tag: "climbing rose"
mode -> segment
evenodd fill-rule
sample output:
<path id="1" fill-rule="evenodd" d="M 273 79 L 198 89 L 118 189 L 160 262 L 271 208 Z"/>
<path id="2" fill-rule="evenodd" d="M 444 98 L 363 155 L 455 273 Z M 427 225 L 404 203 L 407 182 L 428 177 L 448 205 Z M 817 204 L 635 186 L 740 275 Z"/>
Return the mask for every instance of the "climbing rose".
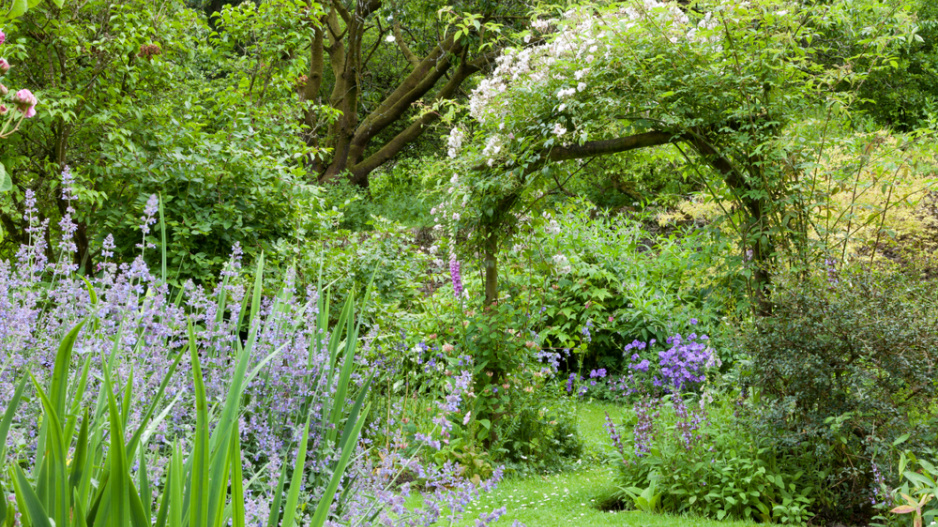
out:
<path id="1" fill-rule="evenodd" d="M 13 101 L 21 112 L 23 112 L 26 118 L 30 118 L 36 115 L 35 107 L 38 102 L 35 96 L 27 89 L 22 89 L 15 94 Z"/>
<path id="2" fill-rule="evenodd" d="M 0 31 L 0 45 L 1 45 L 5 42 L 6 36 L 4 32 L 2 31 Z"/>

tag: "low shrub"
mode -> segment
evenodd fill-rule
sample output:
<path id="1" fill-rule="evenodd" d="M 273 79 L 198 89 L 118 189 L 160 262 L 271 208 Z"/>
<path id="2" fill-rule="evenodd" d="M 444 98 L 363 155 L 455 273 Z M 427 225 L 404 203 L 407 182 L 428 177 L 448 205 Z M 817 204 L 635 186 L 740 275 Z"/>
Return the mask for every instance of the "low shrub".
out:
<path id="1" fill-rule="evenodd" d="M 874 513 L 871 502 L 876 486 L 873 459 L 882 460 L 894 441 L 911 433 L 911 448 L 920 448 L 922 439 L 934 436 L 934 418 L 928 419 L 936 397 L 934 352 L 938 347 L 938 301 L 934 294 L 936 283 L 894 273 L 887 274 L 854 266 L 798 281 L 782 280 L 773 297 L 773 316 L 758 319 L 742 336 L 742 343 L 752 354 L 751 373 L 743 379 L 749 390 L 753 433 L 781 456 L 797 456 L 810 448 L 813 461 L 804 471 L 820 466 L 825 470 L 809 474 L 817 491 L 814 511 L 826 520 L 858 523 L 867 521 Z"/>
<path id="2" fill-rule="evenodd" d="M 619 427 L 610 421 L 608 426 L 616 447 L 612 462 L 616 470 L 620 499 L 637 509 L 659 512 L 688 513 L 720 519 L 739 519 L 758 522 L 802 524 L 812 517 L 810 512 L 816 490 L 808 482 L 811 478 L 802 470 L 777 454 L 770 444 L 751 433 L 747 426 L 734 417 L 738 403 L 729 395 L 692 395 L 675 393 L 658 400 L 644 398 L 637 404 L 635 413 Z M 632 437 L 620 435 L 619 430 L 633 429 Z"/>

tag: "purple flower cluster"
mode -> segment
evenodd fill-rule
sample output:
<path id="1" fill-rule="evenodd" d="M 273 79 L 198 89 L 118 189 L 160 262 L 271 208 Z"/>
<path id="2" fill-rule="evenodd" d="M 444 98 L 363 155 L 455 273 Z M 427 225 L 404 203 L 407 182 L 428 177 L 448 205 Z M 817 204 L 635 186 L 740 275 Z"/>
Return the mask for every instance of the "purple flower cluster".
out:
<path id="1" fill-rule="evenodd" d="M 659 415 L 659 409 L 662 402 L 669 399 L 676 418 L 675 432 L 684 449 L 692 449 L 701 438 L 699 431 L 706 419 L 705 404 L 708 399 L 707 392 L 702 395 L 699 409 L 688 407 L 682 393 L 695 389 L 707 380 L 707 370 L 720 366 L 720 361 L 713 349 L 707 345 L 709 340 L 705 334 L 700 336 L 692 332 L 686 338 L 679 334 L 672 335 L 666 341 L 668 348 L 657 352 L 657 363 L 653 364 L 647 354 L 652 352 L 657 341 L 653 339 L 646 343 L 636 340 L 625 346 L 625 354 L 631 353 L 628 367 L 629 373 L 610 382 L 610 387 L 626 396 L 640 396 L 633 404 L 637 421 L 633 429 L 635 456 L 640 457 L 647 455 L 655 438 L 655 422 Z M 699 322 L 692 318 L 688 322 L 694 326 Z"/>
<path id="2" fill-rule="evenodd" d="M 607 373 L 606 368 L 600 368 L 595 370 L 591 370 L 589 377 L 590 379 L 590 386 L 596 386 L 597 382 L 596 378 L 597 379 L 602 379 L 606 377 Z"/>
<path id="3" fill-rule="evenodd" d="M 706 381 L 706 369 L 714 364 L 715 356 L 712 349 L 704 343 L 709 338 L 705 335 L 700 338 L 701 342 L 697 342 L 697 334 L 691 333 L 685 342 L 680 334 L 667 338 L 671 348 L 665 351 L 659 352 L 659 373 L 666 386 L 676 392 Z"/>
<path id="4" fill-rule="evenodd" d="M 587 343 L 591 342 L 591 337 L 590 328 L 594 326 L 592 320 L 588 320 L 584 326 L 581 331 L 582 335 Z"/>
<path id="5" fill-rule="evenodd" d="M 454 256 L 450 261 L 450 267 L 451 279 L 454 291 L 454 295 L 458 298 L 462 296 L 464 290 L 461 277 L 460 268 L 460 263 Z"/>
<path id="6" fill-rule="evenodd" d="M 648 397 L 644 397 L 634 405 L 637 421 L 633 429 L 633 438 L 635 453 L 636 457 L 642 457 L 651 452 L 651 446 L 654 439 L 655 429 L 655 421 L 659 416 L 658 400 Z"/>
<path id="7" fill-rule="evenodd" d="M 614 446 L 621 455 L 625 456 L 624 448 L 621 441 L 621 437 L 618 432 L 611 417 L 609 416 L 608 412 L 605 412 L 605 426 L 610 436 L 610 438 Z"/>
<path id="8" fill-rule="evenodd" d="M 503 476 L 502 468 L 496 468 L 488 480 L 477 482 L 463 476 L 464 469 L 458 465 L 448 462 L 440 466 L 423 464 L 414 457 L 405 457 L 399 452 L 381 451 L 379 466 L 365 467 L 369 473 L 374 475 L 367 484 L 357 489 L 350 517 L 366 519 L 366 524 L 390 527 L 428 527 L 441 524 L 455 524 L 465 516 L 471 503 L 481 494 L 493 490 Z M 507 512 L 503 506 L 488 512 L 481 512 L 475 521 L 476 526 L 485 527 L 499 520 Z M 410 494 L 415 482 L 422 494 L 422 503 L 416 507 L 405 507 L 405 500 Z M 379 514 L 374 513 L 374 502 L 385 504 Z M 404 476 L 414 482 L 400 483 Z M 513 526 L 522 526 L 516 522 Z"/>
<path id="9" fill-rule="evenodd" d="M 129 263 L 107 261 L 114 256 L 107 253 L 98 275 L 89 279 L 96 296 L 90 295 L 85 281 L 72 273 L 62 273 L 45 259 L 46 226 L 35 223 L 35 198 L 29 193 L 26 200 L 33 244 L 19 249 L 16 263 L 0 260 L 0 410 L 7 407 L 17 381 L 29 370 L 41 384 L 48 383 L 60 338 L 81 320 L 88 320 L 75 343 L 76 368 L 88 360 L 90 373 L 81 406 L 94 408 L 104 361 L 112 361 L 115 384 L 133 386 L 134 400 L 127 417 L 129 430 L 137 427 L 174 359 L 189 346 L 190 321 L 200 356 L 209 404 L 224 402 L 233 373 L 234 357 L 247 345 L 242 332 L 246 329 L 253 344 L 249 371 L 257 371 L 247 381 L 240 423 L 246 508 L 249 525 L 266 518 L 281 467 L 294 459 L 307 412 L 311 412 L 309 458 L 305 470 L 310 474 L 329 474 L 337 454 L 325 435 L 342 368 L 326 349 L 331 335 L 317 329 L 319 292 L 314 288 L 298 288 L 292 275 L 286 276 L 280 294 L 260 300 L 256 317 L 241 317 L 247 290 L 246 280 L 240 274 L 240 247 L 233 248 L 231 261 L 213 291 L 189 282 L 178 296 L 151 274 L 140 257 Z M 188 361 L 181 361 L 166 390 L 165 418 L 155 426 L 146 446 L 153 499 L 160 491 L 171 446 L 178 441 L 187 449 L 193 425 L 193 386 Z M 381 512 L 383 525 L 433 525 L 442 509 L 460 513 L 479 492 L 489 489 L 502 477 L 500 471 L 487 483 L 468 482 L 457 466 L 423 468 L 420 473 L 426 506 L 415 518 Z M 358 518 L 370 524 L 377 511 L 401 505 L 408 493 L 397 487 L 388 489 L 365 465 L 355 466 L 338 494 L 351 501 L 337 508 L 336 524 L 355 524 Z M 23 401 L 15 414 L 9 438 L 8 459 L 0 460 L 1 467 L 35 454 L 41 410 L 37 400 Z M 440 402 L 442 438 L 425 437 L 426 442 L 437 446 L 447 438 L 447 415 L 457 411 L 471 387 L 472 375 L 468 369 L 452 377 L 450 390 Z M 315 502 L 323 486 L 316 483 L 305 488 L 303 499 Z M 503 513 L 498 510 L 479 516 L 479 525 L 488 525 Z M 148 203 L 144 225 L 149 225 L 158 206 Z M 363 385 L 365 376 L 353 375 L 353 392 Z M 102 248 L 113 252 L 113 238 L 107 237 Z M 69 183 L 63 185 L 63 195 L 71 196 Z M 470 358 L 459 358 L 471 368 Z M 361 449 L 370 442 L 363 436 Z M 362 450 L 356 458 L 367 459 Z"/>
<path id="10" fill-rule="evenodd" d="M 680 437 L 682 443 L 686 450 L 691 450 L 700 437 L 697 433 L 705 417 L 702 409 L 698 411 L 688 409 L 683 398 L 680 394 L 676 393 L 672 396 L 671 402 L 677 418 L 676 429 Z"/>
<path id="11" fill-rule="evenodd" d="M 678 392 L 695 387 L 706 380 L 707 370 L 721 364 L 714 350 L 707 345 L 708 338 L 706 335 L 699 336 L 695 333 L 690 333 L 686 339 L 679 334 L 667 338 L 668 349 L 658 352 L 658 367 L 653 371 L 651 362 L 636 352 L 645 350 L 657 342 L 653 339 L 647 343 L 634 341 L 625 347 L 625 352 L 633 351 L 627 368 L 633 372 L 619 383 L 626 395 L 649 390 L 644 384 L 651 384 L 653 393 L 658 388 L 666 392 Z M 692 318 L 692 323 L 697 322 Z"/>

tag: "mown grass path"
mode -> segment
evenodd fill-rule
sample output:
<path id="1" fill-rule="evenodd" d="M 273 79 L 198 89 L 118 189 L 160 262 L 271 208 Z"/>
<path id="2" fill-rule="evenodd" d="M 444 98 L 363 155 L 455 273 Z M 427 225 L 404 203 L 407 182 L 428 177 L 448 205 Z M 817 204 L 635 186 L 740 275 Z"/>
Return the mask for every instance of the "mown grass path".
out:
<path id="1" fill-rule="evenodd" d="M 588 402 L 578 408 L 578 425 L 586 451 L 581 469 L 558 474 L 506 479 L 492 493 L 483 496 L 473 504 L 472 509 L 460 526 L 474 526 L 478 513 L 504 506 L 509 510 L 498 524 L 507 526 L 517 519 L 528 527 L 564 527 L 643 526 L 748 527 L 755 525 L 743 522 L 721 522 L 700 518 L 641 513 L 636 511 L 603 511 L 597 506 L 616 489 L 612 472 L 601 462 L 595 461 L 610 443 L 604 427 L 605 411 L 617 422 L 624 410 L 613 404 Z"/>

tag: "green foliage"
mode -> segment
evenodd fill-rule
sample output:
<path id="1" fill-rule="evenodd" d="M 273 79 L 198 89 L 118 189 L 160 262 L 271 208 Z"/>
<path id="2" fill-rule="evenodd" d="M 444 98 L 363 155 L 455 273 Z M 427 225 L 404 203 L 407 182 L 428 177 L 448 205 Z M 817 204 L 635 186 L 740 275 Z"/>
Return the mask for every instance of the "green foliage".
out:
<path id="1" fill-rule="evenodd" d="M 288 151 L 301 149 L 291 134 L 295 131 L 292 124 L 271 116 L 262 109 L 246 106 L 237 92 L 223 91 L 200 103 L 197 97 L 188 98 L 147 117 L 150 124 L 146 131 L 135 135 L 135 147 L 131 153 L 122 148 L 108 148 L 104 151 L 109 164 L 103 171 L 107 178 L 123 181 L 133 198 L 120 207 L 106 208 L 98 213 L 101 231 L 113 233 L 121 255 L 133 254 L 139 238 L 134 232 L 139 224 L 143 202 L 152 192 L 163 195 L 167 232 L 168 264 L 172 276 L 181 282 L 188 278 L 210 283 L 227 260 L 233 245 L 239 243 L 251 262 L 263 251 L 272 253 L 275 242 L 292 239 L 301 232 L 315 232 L 314 214 L 322 210 L 317 189 L 305 183 L 303 169 L 296 167 Z M 249 126 L 251 122 L 269 124 L 261 133 Z"/>
<path id="2" fill-rule="evenodd" d="M 346 291 L 363 291 L 370 285 L 376 300 L 362 307 L 364 315 L 385 330 L 397 329 L 402 312 L 417 306 L 425 291 L 430 257 L 416 247 L 412 232 L 399 225 L 379 217 L 373 217 L 369 224 L 372 230 L 357 232 L 339 229 L 328 233 L 324 222 L 319 230 L 318 248 L 309 248 L 308 241 L 298 240 L 278 246 L 282 259 L 295 265 L 301 280 L 311 284 L 320 282 L 330 286 L 334 292 L 334 302 L 344 302 Z M 337 223 L 345 214 L 333 214 L 328 210 L 320 217 L 323 221 Z"/>
<path id="3" fill-rule="evenodd" d="M 886 444 L 915 429 L 915 437 L 927 432 L 928 423 L 920 415 L 936 401 L 935 364 L 931 354 L 938 345 L 938 331 L 933 283 L 897 274 L 888 274 L 850 266 L 840 271 L 832 270 L 828 276 L 788 282 L 775 292 L 773 317 L 756 319 L 754 326 L 744 334 L 742 344 L 752 353 L 752 374 L 744 381 L 752 387 L 755 432 L 780 453 L 798 452 L 809 444 L 818 465 L 824 467 L 827 475 L 817 478 L 814 485 L 822 490 L 817 511 L 826 518 L 843 520 L 869 517 L 872 511 L 867 496 L 873 480 L 871 461 Z"/>
<path id="4" fill-rule="evenodd" d="M 591 339 L 581 359 L 584 367 L 622 368 L 622 347 L 634 340 L 663 342 L 693 317 L 701 323 L 698 332 L 713 333 L 724 316 L 734 317 L 747 310 L 745 280 L 741 275 L 744 261 L 736 255 L 732 240 L 715 228 L 691 226 L 669 232 L 654 232 L 649 229 L 650 218 L 593 209 L 583 202 L 572 202 L 558 214 L 545 216 L 523 227 L 517 238 L 518 244 L 505 254 L 503 281 L 508 293 L 543 309 L 541 322 L 534 328 L 549 348 L 575 348 L 583 338 L 582 329 L 592 322 Z"/>
<path id="5" fill-rule="evenodd" d="M 664 512 L 696 514 L 720 520 L 733 519 L 771 523 L 805 524 L 812 516 L 811 509 L 817 490 L 811 486 L 812 478 L 799 465 L 797 456 L 780 456 L 767 442 L 752 434 L 745 424 L 733 417 L 738 405 L 729 395 L 718 395 L 712 403 L 705 405 L 706 417 L 689 446 L 682 438 L 678 424 L 680 420 L 670 404 L 659 407 L 659 419 L 655 420 L 649 452 L 640 456 L 626 440 L 624 452 L 613 454 L 612 462 L 616 469 L 621 498 L 631 503 L 640 510 L 659 507 Z M 623 425 L 636 425 L 635 417 L 631 416 Z M 684 397 L 688 405 L 697 403 Z M 806 459 L 810 457 L 809 452 L 802 452 Z"/>
<path id="6" fill-rule="evenodd" d="M 915 20 L 918 31 L 904 43 L 888 61 L 873 68 L 860 87 L 859 94 L 863 100 L 859 108 L 868 113 L 878 124 L 900 130 L 907 131 L 926 125 L 928 120 L 934 120 L 938 113 L 938 47 L 938 5 L 929 1 L 916 1 Z"/>
<path id="7" fill-rule="evenodd" d="M 898 462 L 897 471 L 902 477 L 901 482 L 896 489 L 891 489 L 882 481 L 881 488 L 891 499 L 882 501 L 879 505 L 883 509 L 895 514 L 913 514 L 914 522 L 916 526 L 933 523 L 938 515 L 938 504 L 931 501 L 938 497 L 938 469 L 934 463 L 937 452 L 931 448 L 926 448 L 919 457 L 907 450 L 902 452 Z"/>
<path id="8" fill-rule="evenodd" d="M 29 373 L 42 408 L 38 450 L 30 472 L 25 461 L 13 464 L 6 475 L 11 481 L 21 524 L 26 527 L 106 525 L 156 525 L 162 527 L 245 525 L 245 518 L 239 422 L 245 388 L 277 351 L 248 372 L 253 348 L 257 341 L 259 325 L 254 323 L 246 341 L 232 354 L 233 374 L 227 385 L 224 400 L 210 410 L 200 362 L 215 350 L 200 349 L 203 343 L 189 318 L 187 347 L 179 352 L 154 391 L 145 398 L 134 395 L 132 370 L 125 388 L 114 384 L 111 373 L 118 345 L 110 357 L 102 357 L 103 378 L 95 409 L 81 408 L 92 356 L 85 358 L 79 372 L 73 372 L 74 346 L 80 330 L 96 330 L 97 320 L 92 317 L 76 325 L 63 338 L 56 354 L 50 384 L 46 388 Z M 338 325 L 348 327 L 349 342 L 332 339 L 327 348 L 336 368 L 342 368 L 337 380 L 336 401 L 325 401 L 318 409 L 327 415 L 327 430 L 321 430 L 330 452 L 318 452 L 313 460 L 327 469 L 311 476 L 304 471 L 313 408 L 296 410 L 307 413 L 296 466 L 290 485 L 283 487 L 284 463 L 280 484 L 272 488 L 274 503 L 280 503 L 286 491 L 282 526 L 293 527 L 304 477 L 325 487 L 308 525 L 325 526 L 369 410 L 364 404 L 369 382 L 356 394 L 350 393 L 357 338 L 354 316 L 354 300 L 347 301 Z M 190 453 L 183 457 L 179 440 L 172 445 L 166 479 L 155 502 L 157 509 L 153 512 L 147 472 L 147 442 L 174 402 L 165 403 L 164 392 L 188 351 L 195 401 Z M 5 459 L 5 447 L 12 417 L 20 402 L 27 379 L 22 379 L 0 422 L 0 458 Z M 261 301 L 262 259 L 249 306 L 252 318 L 257 316 Z M 0 525 L 13 526 L 16 514 L 4 494 L 0 502 Z M 146 403 L 136 428 L 127 426 L 133 403 Z M 275 525 L 280 521 L 280 506 L 272 507 L 268 524 Z M 328 318 L 321 316 L 318 330 L 325 332 Z M 139 468 L 132 468 L 133 460 L 139 456 Z M 122 330 L 114 338 L 124 339 Z M 94 303 L 95 292 L 88 286 Z M 68 386 L 73 378 L 78 386 Z"/>

